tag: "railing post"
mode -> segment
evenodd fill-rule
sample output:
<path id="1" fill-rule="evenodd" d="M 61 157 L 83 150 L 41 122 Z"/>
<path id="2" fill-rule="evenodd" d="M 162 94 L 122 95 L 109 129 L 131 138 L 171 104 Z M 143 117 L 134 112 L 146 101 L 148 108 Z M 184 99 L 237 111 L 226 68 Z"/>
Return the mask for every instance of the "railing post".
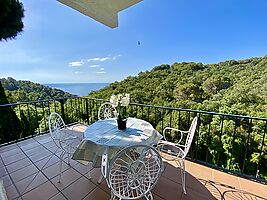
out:
<path id="1" fill-rule="evenodd" d="M 88 103 L 88 99 L 86 97 L 86 111 L 87 123 L 89 126 L 89 112 Z"/>
<path id="2" fill-rule="evenodd" d="M 62 118 L 64 121 L 65 122 L 66 121 L 64 107 L 65 99 L 61 98 L 63 99 L 59 99 L 59 100 L 61 107 L 61 114 Z"/>

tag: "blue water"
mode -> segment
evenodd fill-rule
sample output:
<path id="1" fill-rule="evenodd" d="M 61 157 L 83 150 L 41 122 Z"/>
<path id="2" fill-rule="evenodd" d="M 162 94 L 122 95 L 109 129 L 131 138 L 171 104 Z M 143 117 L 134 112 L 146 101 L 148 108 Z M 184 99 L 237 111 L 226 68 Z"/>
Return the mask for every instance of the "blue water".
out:
<path id="1" fill-rule="evenodd" d="M 92 91 L 95 91 L 105 87 L 109 85 L 109 83 L 57 83 L 53 84 L 43 84 L 46 86 L 50 86 L 48 87 L 60 89 L 66 92 L 80 96 L 85 96 Z"/>

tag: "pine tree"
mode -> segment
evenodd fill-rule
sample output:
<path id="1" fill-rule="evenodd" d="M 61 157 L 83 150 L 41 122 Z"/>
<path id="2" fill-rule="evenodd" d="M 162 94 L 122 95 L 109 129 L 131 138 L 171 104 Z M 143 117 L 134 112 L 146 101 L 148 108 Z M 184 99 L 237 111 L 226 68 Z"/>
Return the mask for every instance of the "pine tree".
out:
<path id="1" fill-rule="evenodd" d="M 4 40 L 11 39 L 15 39 L 16 36 L 21 32 L 22 32 L 24 26 L 22 20 L 23 16 L 24 18 L 24 13 L 23 4 L 17 0 L 1 0 L 0 3 L 0 41 L 4 39 Z"/>
<path id="2" fill-rule="evenodd" d="M 9 106 L 0 107 L 0 144 L 18 139 L 20 135 L 22 130 L 20 121 L 19 119 L 12 108 Z M 2 86 L 1 81 L 0 84 L 0 105 L 9 103 L 5 94 L 4 89 Z"/>

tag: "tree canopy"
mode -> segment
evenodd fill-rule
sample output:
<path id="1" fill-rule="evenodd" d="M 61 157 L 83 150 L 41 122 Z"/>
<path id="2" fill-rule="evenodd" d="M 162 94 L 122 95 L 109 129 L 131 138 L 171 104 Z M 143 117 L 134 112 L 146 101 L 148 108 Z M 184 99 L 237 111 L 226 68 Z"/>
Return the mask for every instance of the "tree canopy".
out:
<path id="1" fill-rule="evenodd" d="M 267 117 L 267 56 L 260 58 L 254 58 L 243 60 L 233 60 L 222 62 L 215 64 L 206 64 L 190 62 L 176 63 L 170 66 L 165 64 L 160 66 L 155 67 L 149 71 L 141 72 L 136 77 L 130 76 L 120 82 L 115 82 L 104 88 L 98 91 L 93 92 L 88 95 L 92 97 L 108 99 L 112 94 L 125 93 L 131 94 L 131 102 L 156 105 L 160 105 L 218 112 L 236 114 L 257 116 L 260 117 Z"/>
<path id="2" fill-rule="evenodd" d="M 24 27 L 22 20 L 24 16 L 24 11 L 23 4 L 17 0 L 1 0 L 0 3 L 0 41 L 5 40 L 11 39 L 15 39 L 18 34 L 23 31 L 23 27 Z"/>
<path id="3" fill-rule="evenodd" d="M 10 103 L 13 103 L 25 101 L 44 100 L 56 98 L 60 98 L 67 97 L 76 96 L 58 89 L 53 89 L 49 87 L 36 83 L 35 83 L 28 81 L 18 81 L 10 77 L 6 78 L 8 79 L 3 78 L 1 79 L 0 77 L 0 82 L 1 82 L 5 90 L 6 95 Z"/>

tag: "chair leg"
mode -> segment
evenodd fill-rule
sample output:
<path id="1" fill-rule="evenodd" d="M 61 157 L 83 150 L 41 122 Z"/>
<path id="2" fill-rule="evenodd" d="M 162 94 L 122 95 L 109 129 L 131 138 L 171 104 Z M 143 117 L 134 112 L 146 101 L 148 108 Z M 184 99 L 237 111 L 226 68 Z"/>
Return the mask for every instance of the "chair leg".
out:
<path id="1" fill-rule="evenodd" d="M 114 195 L 112 191 L 111 192 L 111 196 L 110 200 L 116 200 L 116 196 Z"/>
<path id="2" fill-rule="evenodd" d="M 182 164 L 181 168 L 182 166 L 181 170 L 182 182 L 183 191 L 185 195 L 186 194 L 186 190 L 185 175 L 186 175 L 185 172 L 185 163 L 183 159 L 181 163 Z"/>
<path id="3" fill-rule="evenodd" d="M 61 154 L 60 153 L 60 158 L 59 171 L 59 178 L 58 182 L 62 181 L 61 180 L 62 166 L 62 161 L 65 153 L 63 150 Z"/>
<path id="4" fill-rule="evenodd" d="M 70 165 L 70 154 L 68 154 L 68 165 Z"/>
<path id="5" fill-rule="evenodd" d="M 146 195 L 145 196 L 146 200 L 153 200 L 153 196 L 151 192 L 150 192 Z"/>
<path id="6" fill-rule="evenodd" d="M 100 184 L 103 180 L 104 177 L 103 176 L 101 172 L 99 179 L 97 183 Z"/>
<path id="7" fill-rule="evenodd" d="M 88 177 L 90 181 L 91 179 L 91 172 L 89 171 L 91 171 L 93 167 L 92 168 L 92 163 L 90 161 L 87 166 L 88 166 Z"/>

